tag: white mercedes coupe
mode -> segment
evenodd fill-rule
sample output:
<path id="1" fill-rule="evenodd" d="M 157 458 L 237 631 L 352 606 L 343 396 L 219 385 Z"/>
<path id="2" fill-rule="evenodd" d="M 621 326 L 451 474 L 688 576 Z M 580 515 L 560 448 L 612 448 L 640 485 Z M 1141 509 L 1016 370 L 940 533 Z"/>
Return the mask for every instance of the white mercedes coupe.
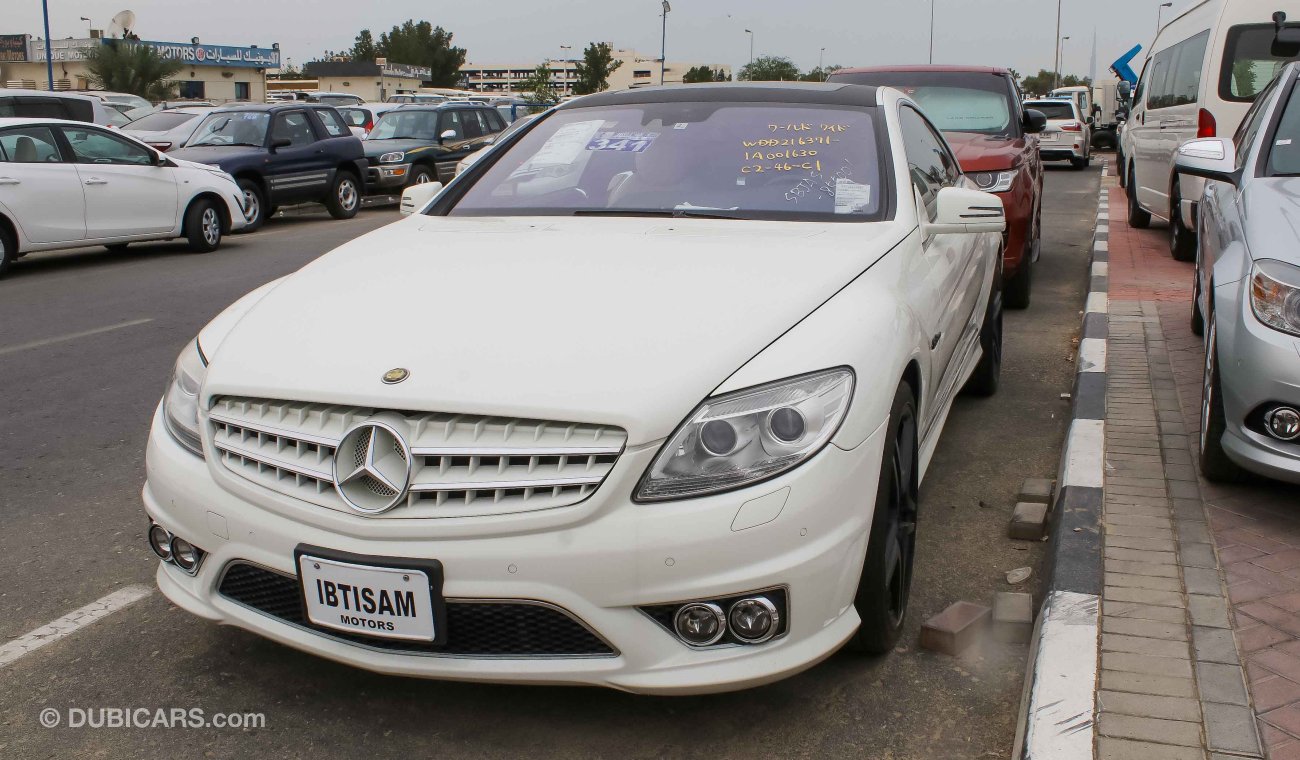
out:
<path id="1" fill-rule="evenodd" d="M 1002 204 L 964 176 L 945 141 L 912 101 L 890 88 L 799 83 L 680 86 L 597 94 L 563 105 L 526 126 L 444 188 L 432 183 L 407 189 L 403 218 L 247 295 L 206 326 L 183 351 L 153 422 L 143 495 L 161 590 L 182 609 L 339 662 L 385 673 L 494 682 L 592 684 L 645 693 L 701 693 L 752 687 L 805 670 L 845 645 L 867 653 L 889 652 L 901 635 L 913 569 L 920 485 L 957 392 L 994 393 L 1000 371 Z"/>

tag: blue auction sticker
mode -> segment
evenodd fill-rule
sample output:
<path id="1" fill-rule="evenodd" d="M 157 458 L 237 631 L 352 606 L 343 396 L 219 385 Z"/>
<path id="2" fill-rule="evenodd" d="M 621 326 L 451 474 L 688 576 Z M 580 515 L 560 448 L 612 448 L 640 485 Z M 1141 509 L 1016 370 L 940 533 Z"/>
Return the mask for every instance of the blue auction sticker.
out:
<path id="1" fill-rule="evenodd" d="M 596 134 L 585 147 L 590 151 L 609 151 L 641 153 L 645 151 L 657 136 L 657 133 L 645 132 L 602 132 Z"/>

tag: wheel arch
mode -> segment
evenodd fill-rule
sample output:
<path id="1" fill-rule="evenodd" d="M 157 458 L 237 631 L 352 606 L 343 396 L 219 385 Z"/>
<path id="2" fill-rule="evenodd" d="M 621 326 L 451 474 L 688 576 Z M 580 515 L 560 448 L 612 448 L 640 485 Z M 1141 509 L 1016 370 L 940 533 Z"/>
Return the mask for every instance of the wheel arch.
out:
<path id="1" fill-rule="evenodd" d="M 15 258 L 23 252 L 22 237 L 15 222 L 10 218 L 6 212 L 0 210 L 0 228 L 7 232 L 10 238 L 14 242 L 15 248 Z"/>
<path id="2" fill-rule="evenodd" d="M 210 200 L 218 212 L 222 226 L 222 234 L 229 234 L 232 225 L 232 221 L 226 204 L 220 195 L 213 191 L 203 191 L 192 197 L 186 206 L 181 216 L 182 223 L 180 233 L 183 236 L 189 233 L 186 224 L 190 211 L 199 200 Z"/>

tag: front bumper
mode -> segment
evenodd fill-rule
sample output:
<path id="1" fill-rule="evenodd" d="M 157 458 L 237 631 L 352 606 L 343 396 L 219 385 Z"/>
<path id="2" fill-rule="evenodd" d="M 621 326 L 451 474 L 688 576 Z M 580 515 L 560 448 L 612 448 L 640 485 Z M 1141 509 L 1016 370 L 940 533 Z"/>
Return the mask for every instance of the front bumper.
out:
<path id="1" fill-rule="evenodd" d="M 650 505 L 631 504 L 628 495 L 658 449 L 647 445 L 625 452 L 604 484 L 584 503 L 548 511 L 550 522 L 572 515 L 569 521 L 536 531 L 496 530 L 498 517 L 477 518 L 478 532 L 440 531 L 441 520 L 400 520 L 424 525 L 376 536 L 376 518 L 330 516 L 329 522 L 299 519 L 265 508 L 228 490 L 213 473 L 223 465 L 198 459 L 174 443 L 156 415 L 147 453 L 148 478 L 142 495 L 150 518 L 208 552 L 195 577 L 163 564 L 156 573 L 161 591 L 179 606 L 203 618 L 237 626 L 321 657 L 379 672 L 422 677 L 514 683 L 559 683 L 601 685 L 640 693 L 689 694 L 747 688 L 790 676 L 828 657 L 852 635 L 860 621 L 852 605 L 865 550 L 883 446 L 883 427 L 850 452 L 832 445 L 791 473 L 740 491 L 688 501 Z M 445 569 L 444 597 L 455 599 L 540 601 L 566 609 L 614 647 L 616 655 L 601 657 L 476 657 L 382 651 L 342 641 L 262 614 L 221 595 L 216 588 L 226 565 L 240 560 L 294 575 L 294 548 L 302 543 L 379 557 L 438 559 Z M 691 649 L 639 610 L 640 606 L 725 596 L 777 586 L 789 589 L 786 634 L 761 645 Z M 771 521 L 741 530 L 733 529 L 748 502 L 789 488 L 785 504 Z"/>
<path id="2" fill-rule="evenodd" d="M 1269 402 L 1285 404 L 1300 409 L 1300 339 L 1265 326 L 1254 317 L 1245 288 L 1249 287 L 1249 277 L 1216 289 L 1218 342 L 1222 395 L 1227 424 L 1222 444 L 1228 457 L 1246 470 L 1285 482 L 1300 483 L 1300 442 L 1279 441 L 1246 423 L 1252 413 Z M 1232 315 L 1237 324 L 1225 324 L 1226 315 Z"/>
<path id="3" fill-rule="evenodd" d="M 371 192 L 387 189 L 404 187 L 408 179 L 412 164 L 408 163 L 374 165 L 368 167 L 367 184 Z"/>

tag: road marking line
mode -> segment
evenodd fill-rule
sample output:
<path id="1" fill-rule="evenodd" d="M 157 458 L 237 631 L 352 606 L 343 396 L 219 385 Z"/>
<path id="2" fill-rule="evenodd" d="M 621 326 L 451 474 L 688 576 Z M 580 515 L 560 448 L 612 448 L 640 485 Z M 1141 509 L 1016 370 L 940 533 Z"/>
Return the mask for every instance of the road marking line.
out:
<path id="1" fill-rule="evenodd" d="M 0 669 L 39 648 L 68 636 L 98 620 L 130 605 L 151 593 L 153 588 L 143 585 L 131 585 L 113 592 L 62 617 L 7 643 L 0 647 Z"/>
<path id="2" fill-rule="evenodd" d="M 25 350 L 87 337 L 110 331 L 152 322 L 154 318 L 144 318 L 118 324 L 101 327 L 21 344 L 8 347 L 0 348 L 0 356 Z"/>

